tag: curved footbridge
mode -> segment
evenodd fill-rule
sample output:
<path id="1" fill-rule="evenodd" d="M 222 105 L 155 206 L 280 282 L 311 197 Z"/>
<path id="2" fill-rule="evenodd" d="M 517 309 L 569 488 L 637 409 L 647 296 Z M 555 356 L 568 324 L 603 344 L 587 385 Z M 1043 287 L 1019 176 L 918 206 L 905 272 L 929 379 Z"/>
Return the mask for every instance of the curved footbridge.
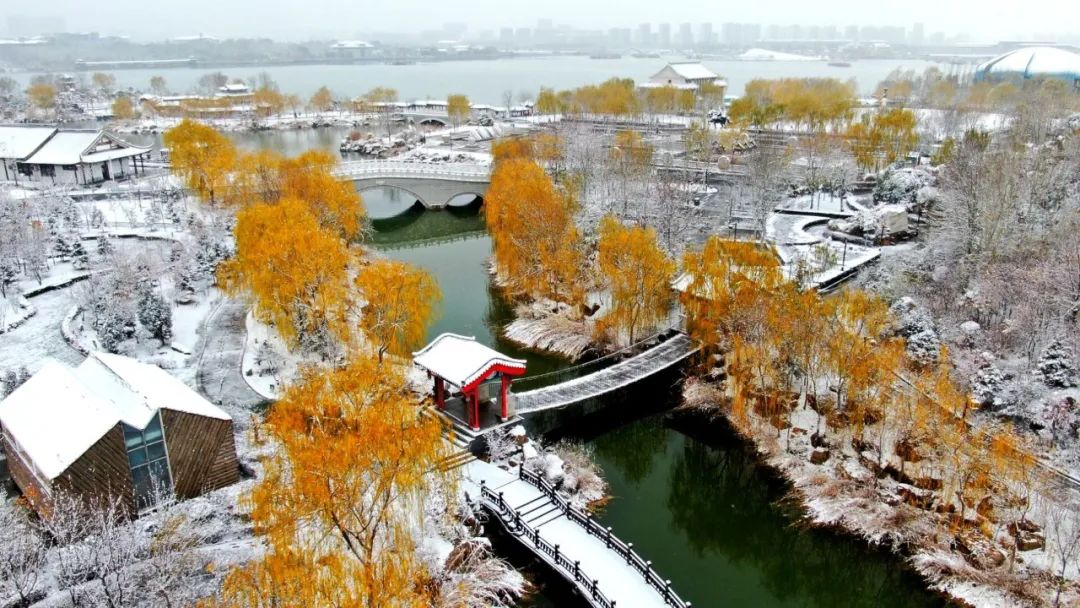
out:
<path id="1" fill-rule="evenodd" d="M 334 168 L 334 175 L 355 182 L 358 192 L 381 187 L 394 187 L 405 191 L 416 197 L 427 209 L 440 209 L 446 207 L 453 198 L 463 195 L 485 196 L 490 182 L 490 166 L 478 163 L 427 163 L 396 160 L 363 160 L 342 162 Z"/>
<path id="2" fill-rule="evenodd" d="M 670 581 L 661 577 L 649 562 L 634 550 L 633 545 L 618 538 L 609 527 L 603 526 L 587 512 L 571 505 L 548 483 L 535 473 L 520 467 L 516 475 L 489 463 L 474 460 L 463 467 L 465 500 L 481 507 L 506 531 L 542 559 L 560 575 L 573 585 L 589 605 L 595 608 L 644 608 L 663 607 L 690 608 L 692 604 L 681 599 L 672 587 Z"/>

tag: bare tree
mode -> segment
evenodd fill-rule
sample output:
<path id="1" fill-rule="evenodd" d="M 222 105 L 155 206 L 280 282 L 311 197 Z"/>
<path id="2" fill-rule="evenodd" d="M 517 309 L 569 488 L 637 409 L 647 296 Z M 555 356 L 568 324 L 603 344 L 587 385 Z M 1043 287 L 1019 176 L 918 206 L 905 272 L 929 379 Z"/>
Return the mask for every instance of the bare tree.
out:
<path id="1" fill-rule="evenodd" d="M 9 502 L 0 505 L 0 547 L 4 547 L 0 554 L 0 590 L 13 591 L 18 597 L 18 605 L 29 606 L 42 590 L 41 581 L 47 553 L 45 540 L 39 531 L 31 525 L 22 509 Z"/>
<path id="2" fill-rule="evenodd" d="M 506 119 L 510 120 L 511 116 L 511 108 L 513 104 L 514 94 L 512 90 L 508 89 L 502 93 L 502 100 L 505 106 L 506 114 Z"/>
<path id="3" fill-rule="evenodd" d="M 765 237 L 766 220 L 773 209 L 783 198 L 790 183 L 790 152 L 787 146 L 759 145 L 748 157 L 746 168 L 747 194 L 749 206 L 761 239 Z"/>
<path id="4" fill-rule="evenodd" d="M 1077 561 L 1080 557 L 1080 509 L 1074 504 L 1048 504 L 1046 512 L 1047 551 L 1051 559 L 1053 568 L 1057 577 L 1057 587 L 1053 607 L 1060 606 L 1061 595 L 1067 584 L 1066 576 L 1070 568 L 1075 568 Z"/>
<path id="5" fill-rule="evenodd" d="M 200 573 L 206 561 L 197 550 L 207 541 L 186 515 L 174 515 L 166 518 L 150 542 L 145 583 L 143 587 L 143 595 L 158 601 L 167 608 L 191 605 L 200 597 L 207 595 L 192 579 Z"/>

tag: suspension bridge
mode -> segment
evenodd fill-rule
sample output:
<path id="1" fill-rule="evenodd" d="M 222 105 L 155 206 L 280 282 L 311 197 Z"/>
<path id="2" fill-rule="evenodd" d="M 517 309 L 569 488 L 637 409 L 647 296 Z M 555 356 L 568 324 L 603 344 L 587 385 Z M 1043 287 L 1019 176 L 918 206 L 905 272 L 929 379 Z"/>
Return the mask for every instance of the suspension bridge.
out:
<path id="1" fill-rule="evenodd" d="M 623 388 L 663 371 L 681 362 L 696 352 L 700 348 L 684 332 L 671 330 L 651 337 L 636 344 L 634 350 L 646 347 L 635 355 L 628 357 L 625 349 L 601 359 L 554 373 L 549 376 L 569 377 L 565 381 L 522 392 L 514 392 L 514 412 L 522 416 L 541 411 L 559 408 L 598 397 Z M 536 376 L 516 382 L 519 388 L 524 384 L 545 380 L 547 376 Z M 604 365 L 591 373 L 581 374 L 586 368 Z"/>

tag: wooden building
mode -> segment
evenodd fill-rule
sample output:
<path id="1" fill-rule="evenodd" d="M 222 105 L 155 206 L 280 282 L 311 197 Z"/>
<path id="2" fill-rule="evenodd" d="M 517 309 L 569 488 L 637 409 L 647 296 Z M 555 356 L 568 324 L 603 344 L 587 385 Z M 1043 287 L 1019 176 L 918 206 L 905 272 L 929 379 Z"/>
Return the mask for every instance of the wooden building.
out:
<path id="1" fill-rule="evenodd" d="M 94 352 L 74 370 L 52 361 L 0 403 L 0 443 L 7 457 L 11 477 L 33 507 L 44 517 L 48 517 L 57 493 L 70 493 L 90 501 L 116 501 L 133 517 L 165 500 L 191 498 L 239 481 L 239 473 L 232 418 L 162 369 L 126 357 Z"/>
<path id="2" fill-rule="evenodd" d="M 414 353 L 414 363 L 427 371 L 430 377 L 434 379 L 434 396 L 437 407 L 445 412 L 450 400 L 459 401 L 464 405 L 465 421 L 473 430 L 481 430 L 481 405 L 490 403 L 499 408 L 499 417 L 504 423 L 511 416 L 509 393 L 513 377 L 524 375 L 527 361 L 510 358 L 478 342 L 474 338 L 444 332 L 423 349 Z"/>

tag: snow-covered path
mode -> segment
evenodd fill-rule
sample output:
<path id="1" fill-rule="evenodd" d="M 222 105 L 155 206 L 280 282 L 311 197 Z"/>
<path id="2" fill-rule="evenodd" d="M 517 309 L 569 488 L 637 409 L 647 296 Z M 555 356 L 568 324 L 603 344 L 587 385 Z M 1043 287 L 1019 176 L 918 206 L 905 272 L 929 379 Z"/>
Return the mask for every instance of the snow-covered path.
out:
<path id="1" fill-rule="evenodd" d="M 70 287 L 51 291 L 28 299 L 38 312 L 20 326 L 9 332 L 0 335 L 0 371 L 26 366 L 31 373 L 35 372 L 50 358 L 73 366 L 79 364 L 85 357 L 69 345 L 64 339 L 61 332 L 61 322 L 74 303 Z"/>
<path id="2" fill-rule="evenodd" d="M 603 540 L 586 532 L 584 527 L 566 517 L 558 506 L 536 487 L 492 464 L 476 460 L 464 466 L 462 488 L 472 501 L 478 503 L 481 495 L 481 480 L 489 490 L 502 493 L 504 499 L 521 517 L 521 521 L 538 532 L 540 538 L 559 548 L 559 554 L 571 563 L 580 561 L 580 571 L 588 581 L 596 581 L 596 589 L 616 605 L 643 608 L 668 606 L 660 592 L 648 584 L 641 573 L 629 565 L 627 559 L 605 544 Z M 550 565 L 553 557 L 534 547 L 531 538 L 520 536 L 519 540 Z M 583 595 L 591 605 L 598 605 L 589 599 L 587 590 L 582 589 Z M 570 573 L 557 569 L 562 576 L 573 578 Z"/>
<path id="3" fill-rule="evenodd" d="M 197 363 L 198 390 L 214 403 L 237 408 L 253 408 L 265 400 L 251 389 L 242 376 L 241 364 L 244 351 L 246 331 L 245 325 L 246 307 L 242 301 L 224 297 L 218 309 L 212 312 L 202 329 L 201 353 Z"/>

